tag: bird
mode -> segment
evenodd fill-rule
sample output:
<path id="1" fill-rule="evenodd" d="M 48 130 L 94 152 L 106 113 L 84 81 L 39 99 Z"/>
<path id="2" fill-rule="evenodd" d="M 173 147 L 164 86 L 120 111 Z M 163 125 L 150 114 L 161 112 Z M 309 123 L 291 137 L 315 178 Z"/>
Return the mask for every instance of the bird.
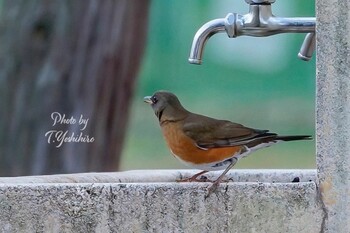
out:
<path id="1" fill-rule="evenodd" d="M 244 125 L 225 120 L 216 119 L 206 116 L 190 112 L 184 108 L 175 94 L 167 91 L 157 91 L 151 96 L 144 97 L 144 102 L 150 104 L 154 112 L 157 117 L 166 143 L 173 155 L 183 163 L 188 166 L 202 171 L 189 178 L 180 179 L 179 182 L 197 182 L 208 181 L 205 179 L 197 179 L 202 175 L 210 171 L 217 171 L 224 170 L 221 174 L 212 184 L 208 189 L 208 195 L 216 190 L 226 174 L 237 162 L 240 159 L 247 156 L 256 150 L 264 148 L 283 141 L 308 140 L 313 138 L 309 135 L 303 135 L 281 136 L 268 130 L 263 130 L 246 127 Z"/>

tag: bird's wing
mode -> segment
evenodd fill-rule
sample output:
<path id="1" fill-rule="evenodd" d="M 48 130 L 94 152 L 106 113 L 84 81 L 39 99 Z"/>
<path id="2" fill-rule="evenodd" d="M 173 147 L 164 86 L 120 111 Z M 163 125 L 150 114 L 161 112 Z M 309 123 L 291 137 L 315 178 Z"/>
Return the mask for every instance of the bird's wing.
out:
<path id="1" fill-rule="evenodd" d="M 186 135 L 195 141 L 198 147 L 206 149 L 209 148 L 216 148 L 234 146 L 245 145 L 250 144 L 248 145 L 256 144 L 255 142 L 261 141 L 261 139 L 267 138 L 276 137 L 276 134 L 268 133 L 268 130 L 258 130 L 246 127 L 240 124 L 234 123 L 229 121 L 213 119 L 208 117 L 195 114 L 192 114 L 184 120 L 183 129 Z"/>

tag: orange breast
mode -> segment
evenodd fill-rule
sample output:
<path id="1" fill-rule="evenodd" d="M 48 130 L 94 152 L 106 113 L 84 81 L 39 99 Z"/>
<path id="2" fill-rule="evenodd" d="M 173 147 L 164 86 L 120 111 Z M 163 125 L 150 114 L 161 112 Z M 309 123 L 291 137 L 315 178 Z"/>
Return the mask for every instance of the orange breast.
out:
<path id="1" fill-rule="evenodd" d="M 184 161 L 189 162 L 196 164 L 204 164 L 222 161 L 226 159 L 231 158 L 233 155 L 241 150 L 241 146 L 220 148 L 214 148 L 206 150 L 201 149 L 197 147 L 194 141 L 186 135 L 184 133 L 181 128 L 181 123 L 169 123 L 162 124 L 162 131 L 168 146 L 174 154 Z"/>

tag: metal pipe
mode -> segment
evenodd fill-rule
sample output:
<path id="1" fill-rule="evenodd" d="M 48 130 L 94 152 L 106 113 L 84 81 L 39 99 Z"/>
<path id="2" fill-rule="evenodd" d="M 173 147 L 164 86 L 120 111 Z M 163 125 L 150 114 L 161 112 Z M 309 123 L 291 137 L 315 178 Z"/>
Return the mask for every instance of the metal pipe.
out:
<path id="1" fill-rule="evenodd" d="M 230 38 L 234 38 L 243 35 L 257 37 L 263 37 L 283 33 L 311 33 L 306 38 L 301 49 L 300 58 L 304 60 L 310 60 L 314 46 L 313 40 L 311 34 L 314 36 L 316 20 L 315 17 L 297 17 L 291 18 L 275 17 L 272 13 L 271 4 L 275 0 L 245 0 L 251 3 L 248 14 L 242 15 L 234 13 L 229 13 L 225 18 L 215 19 L 203 25 L 197 32 L 194 37 L 190 53 L 189 62 L 192 64 L 201 64 L 205 44 L 210 37 L 216 33 L 225 31 Z M 303 57 L 304 54 L 308 55 Z M 261 2 L 260 4 L 256 2 Z"/>

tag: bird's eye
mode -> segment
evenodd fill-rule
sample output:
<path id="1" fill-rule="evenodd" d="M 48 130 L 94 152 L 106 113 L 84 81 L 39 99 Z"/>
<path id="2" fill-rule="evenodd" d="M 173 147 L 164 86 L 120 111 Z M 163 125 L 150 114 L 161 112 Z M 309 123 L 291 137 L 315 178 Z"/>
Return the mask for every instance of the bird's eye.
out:
<path id="1" fill-rule="evenodd" d="M 152 101 L 154 104 L 158 102 L 158 98 L 154 96 L 153 98 L 152 96 Z"/>

